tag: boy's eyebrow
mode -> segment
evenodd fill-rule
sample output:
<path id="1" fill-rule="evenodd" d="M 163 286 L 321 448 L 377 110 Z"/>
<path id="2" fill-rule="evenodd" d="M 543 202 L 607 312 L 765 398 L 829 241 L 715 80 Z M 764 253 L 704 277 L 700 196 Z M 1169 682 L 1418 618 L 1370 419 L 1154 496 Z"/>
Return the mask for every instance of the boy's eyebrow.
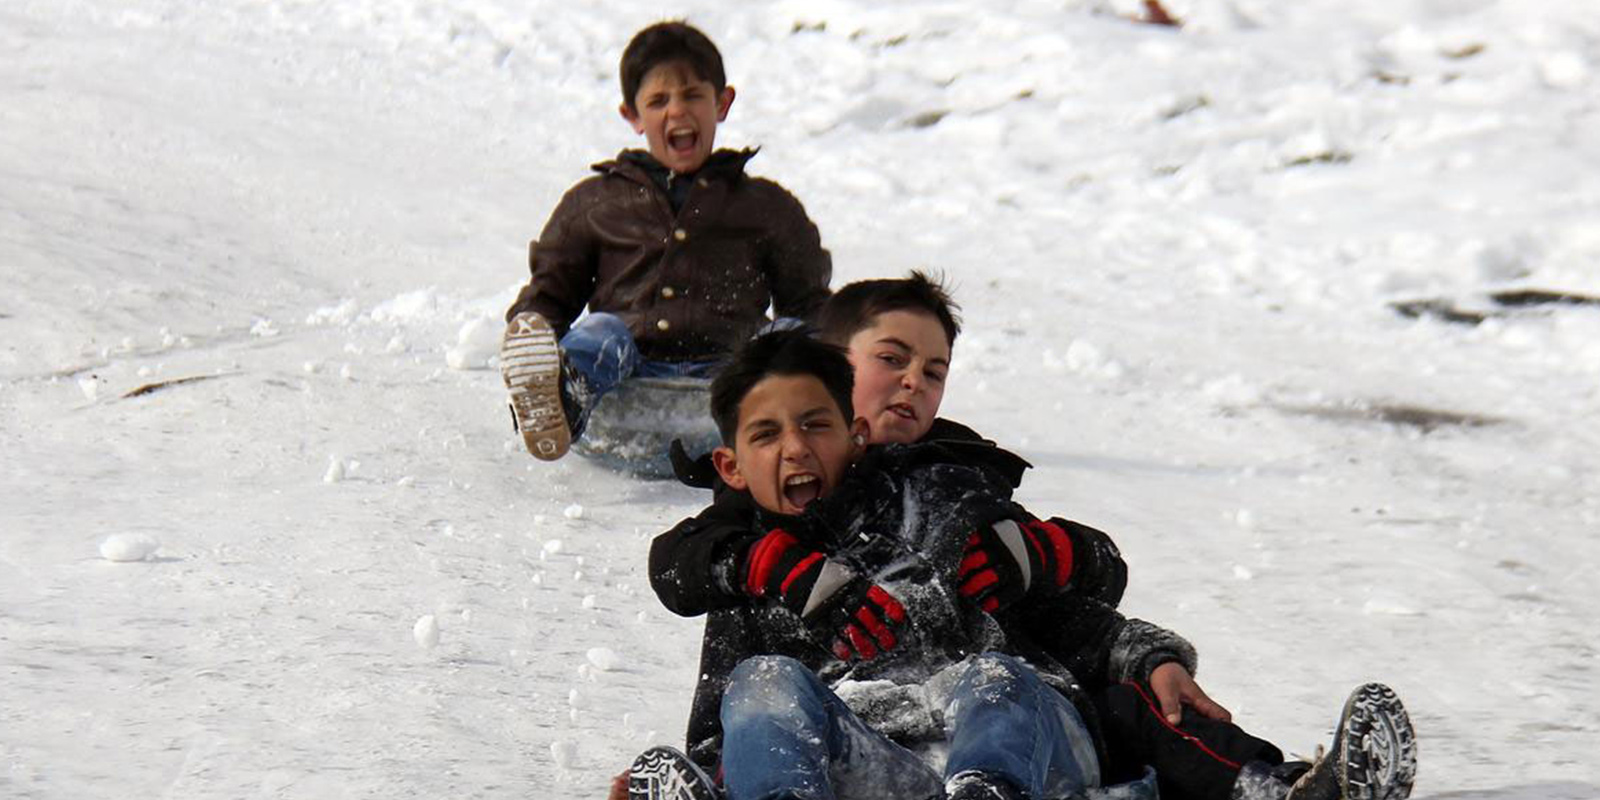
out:
<path id="1" fill-rule="evenodd" d="M 896 337 L 890 336 L 886 336 L 877 340 L 877 344 L 888 344 L 908 353 L 913 352 L 913 348 L 906 342 Z M 950 362 L 948 358 L 931 358 L 927 360 L 934 364 L 940 364 L 948 367 Z"/>
<path id="2" fill-rule="evenodd" d="M 740 431 L 749 431 L 760 428 L 770 428 L 779 427 L 779 423 L 776 420 L 769 417 L 759 417 L 748 421 L 740 426 Z"/>
<path id="3" fill-rule="evenodd" d="M 770 417 L 756 417 L 740 427 L 741 432 L 745 432 L 782 427 L 779 421 Z M 798 415 L 802 421 L 808 421 L 818 416 L 826 416 L 837 410 L 833 405 L 823 404 L 807 410 Z"/>

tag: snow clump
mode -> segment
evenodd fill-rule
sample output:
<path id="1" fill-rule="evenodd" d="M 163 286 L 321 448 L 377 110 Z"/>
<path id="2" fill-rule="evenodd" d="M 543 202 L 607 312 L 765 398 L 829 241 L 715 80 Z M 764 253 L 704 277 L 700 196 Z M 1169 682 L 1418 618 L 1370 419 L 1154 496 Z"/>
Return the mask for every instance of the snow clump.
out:
<path id="1" fill-rule="evenodd" d="M 446 352 L 446 363 L 452 370 L 471 370 L 488 368 L 491 360 L 498 355 L 505 326 L 493 317 L 481 316 L 465 322 L 458 331 L 456 345 Z"/>
<path id="2" fill-rule="evenodd" d="M 577 744 L 569 739 L 553 742 L 550 746 L 551 755 L 555 765 L 564 770 L 571 769 L 575 762 L 577 751 Z"/>
<path id="3" fill-rule="evenodd" d="M 412 632 L 415 640 L 420 647 L 431 650 L 438 644 L 440 633 L 436 618 L 433 614 L 420 616 L 414 624 Z"/>
<path id="4" fill-rule="evenodd" d="M 623 658 L 612 648 L 597 647 L 587 650 L 586 655 L 588 663 L 603 672 L 613 672 L 621 669 L 623 665 Z"/>
<path id="5" fill-rule="evenodd" d="M 107 560 L 121 563 L 143 561 L 159 548 L 159 542 L 152 537 L 141 534 L 115 534 L 104 540 L 99 547 L 100 555 Z"/>

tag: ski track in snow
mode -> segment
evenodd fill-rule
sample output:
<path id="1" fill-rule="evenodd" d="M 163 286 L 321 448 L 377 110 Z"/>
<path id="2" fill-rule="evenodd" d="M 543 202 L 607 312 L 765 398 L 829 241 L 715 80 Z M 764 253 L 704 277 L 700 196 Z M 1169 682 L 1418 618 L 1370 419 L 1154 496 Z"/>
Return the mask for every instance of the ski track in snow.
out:
<path id="1" fill-rule="evenodd" d="M 649 743 L 681 743 L 701 628 L 658 607 L 644 571 L 649 538 L 707 501 L 684 486 L 629 481 L 574 457 L 546 466 L 519 451 L 492 367 L 497 320 L 525 276 L 525 244 L 584 166 L 635 143 L 615 116 L 615 59 L 630 33 L 664 11 L 651 3 L 228 2 L 202 11 L 177 2 L 20 2 L 0 10 L 0 260 L 12 285 L 0 308 L 0 797 L 593 797 Z M 1345 692 L 1373 678 L 1396 686 L 1420 731 L 1419 797 L 1496 800 L 1599 797 L 1595 569 L 1600 566 L 1600 309 L 1524 308 L 1474 327 L 1399 317 L 1388 302 L 1442 296 L 1472 307 L 1489 289 L 1535 287 L 1599 295 L 1600 21 L 1585 2 L 1170 0 L 1183 32 L 1127 23 L 1125 0 L 967 4 L 780 1 L 679 7 L 721 45 L 740 95 L 718 143 L 764 146 L 751 170 L 780 180 L 805 202 L 836 258 L 836 284 L 928 265 L 950 275 L 967 318 L 944 410 L 1032 460 L 1022 502 L 1111 531 L 1133 569 L 1126 610 L 1184 632 L 1201 650 L 1201 684 L 1251 729 L 1298 753 L 1326 740 Z M 1484 424 L 1418 426 L 1402 406 L 1481 417 Z"/>

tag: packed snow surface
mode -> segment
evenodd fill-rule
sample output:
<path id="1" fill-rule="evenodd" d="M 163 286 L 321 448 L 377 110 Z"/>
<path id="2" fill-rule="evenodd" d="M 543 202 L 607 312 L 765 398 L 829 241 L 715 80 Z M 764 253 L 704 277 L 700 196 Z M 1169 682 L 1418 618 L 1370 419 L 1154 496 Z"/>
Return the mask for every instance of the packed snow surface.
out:
<path id="1" fill-rule="evenodd" d="M 636 137 L 617 116 L 616 59 L 632 31 L 665 15 L 686 15 L 721 44 L 738 97 L 718 144 L 763 147 L 751 166 L 802 198 L 835 256 L 835 283 L 928 267 L 948 274 L 965 314 L 944 410 L 1033 462 L 1019 499 L 1113 533 L 1133 569 L 1126 610 L 1186 633 L 1201 650 L 1200 683 L 1251 729 L 1298 753 L 1325 742 L 1345 692 L 1367 679 L 1392 683 L 1420 732 L 1419 797 L 1521 800 L 1600 797 L 1600 590 L 1600 306 L 1498 304 L 1491 293 L 1525 289 L 1600 295 L 1600 18 L 1590 0 L 1169 0 L 1182 30 L 1133 23 L 1134 0 L 635 2 L 340 0 L 318 1 L 12 0 L 0 16 L 0 449 L 0 798 L 592 798 L 645 745 L 681 742 L 701 629 L 660 609 L 645 577 L 649 538 L 708 501 L 690 488 L 625 479 L 574 456 L 550 465 L 527 457 L 511 430 L 494 361 L 495 322 L 526 275 L 526 249 L 564 189 Z M 135 531 L 160 542 L 159 557 L 135 553 L 108 538 Z"/>

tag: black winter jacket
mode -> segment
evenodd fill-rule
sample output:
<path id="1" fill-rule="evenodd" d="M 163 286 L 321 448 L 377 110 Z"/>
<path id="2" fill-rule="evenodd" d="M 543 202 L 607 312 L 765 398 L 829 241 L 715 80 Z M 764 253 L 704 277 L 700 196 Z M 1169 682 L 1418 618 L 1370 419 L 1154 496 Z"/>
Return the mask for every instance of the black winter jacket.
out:
<path id="1" fill-rule="evenodd" d="M 1032 598 L 992 617 L 958 601 L 953 580 L 968 533 L 1003 518 L 1022 520 L 1027 514 L 1008 497 L 1021 468 L 1008 472 L 1002 465 L 1023 461 L 1007 453 L 978 468 L 960 446 L 978 443 L 1004 454 L 953 422 L 944 429 L 967 431 L 969 440 L 876 448 L 829 497 L 815 503 L 802 518 L 776 518 L 755 508 L 746 496 L 727 492 L 705 512 L 657 538 L 651 554 L 651 582 L 668 608 L 687 617 L 709 612 L 688 736 L 690 754 L 709 769 L 720 753 L 720 702 L 729 673 L 742 659 L 759 654 L 793 655 L 830 680 L 882 678 L 911 683 L 972 653 L 993 649 L 1027 658 L 1041 674 L 1069 692 L 1076 678 L 1097 685 L 1132 675 L 1143 677 L 1158 664 L 1177 659 L 1193 667 L 1192 650 L 1180 639 L 1115 612 L 1126 572 L 1107 536 L 1084 526 L 1061 523 L 1073 533 L 1075 548 L 1092 551 L 1102 541 L 1113 562 L 1112 577 L 1086 582 L 1099 595 L 1069 589 L 1058 595 Z M 850 665 L 835 660 L 787 609 L 755 601 L 733 588 L 738 564 L 751 543 L 777 526 L 878 580 L 906 604 L 912 628 L 895 650 L 872 661 Z"/>

